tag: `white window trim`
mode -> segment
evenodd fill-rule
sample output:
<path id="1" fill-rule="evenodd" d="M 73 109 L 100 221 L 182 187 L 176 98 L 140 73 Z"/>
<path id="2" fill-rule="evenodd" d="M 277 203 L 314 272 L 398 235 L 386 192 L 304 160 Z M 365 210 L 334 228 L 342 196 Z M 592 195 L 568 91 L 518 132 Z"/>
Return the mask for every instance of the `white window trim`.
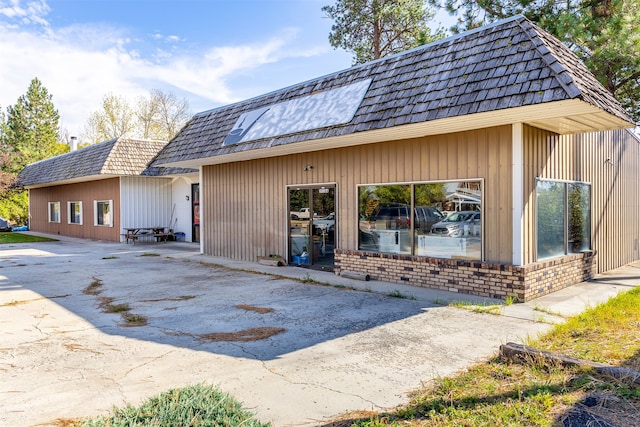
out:
<path id="1" fill-rule="evenodd" d="M 94 226 L 101 227 L 113 227 L 113 200 L 95 200 L 93 201 L 94 221 Z M 98 203 L 108 203 L 110 208 L 111 214 L 111 219 L 109 224 L 98 224 Z"/>
<path id="2" fill-rule="evenodd" d="M 82 201 L 68 201 L 67 204 L 67 211 L 68 215 L 67 216 L 68 224 L 77 225 L 83 225 L 83 210 Z M 77 204 L 78 204 L 80 208 L 79 217 L 80 222 L 72 222 L 71 219 L 72 215 L 71 214 L 71 207 L 72 203 Z"/>
<path id="3" fill-rule="evenodd" d="M 60 202 L 58 201 L 54 201 L 56 202 L 48 202 L 48 222 L 53 223 L 60 223 Z M 57 220 L 52 220 L 51 215 L 51 209 L 52 205 L 54 205 L 57 204 L 58 206 L 57 213 L 58 211 L 58 216 Z"/>

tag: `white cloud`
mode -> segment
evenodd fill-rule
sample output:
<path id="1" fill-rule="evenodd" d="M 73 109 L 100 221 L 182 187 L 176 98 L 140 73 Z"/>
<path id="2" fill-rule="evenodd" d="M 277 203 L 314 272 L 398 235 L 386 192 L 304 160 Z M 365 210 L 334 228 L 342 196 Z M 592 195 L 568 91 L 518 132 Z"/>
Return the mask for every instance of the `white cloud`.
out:
<path id="1" fill-rule="evenodd" d="M 168 43 L 176 43 L 185 41 L 185 39 L 180 37 L 176 35 L 165 35 L 158 33 L 153 33 L 155 34 L 151 34 L 151 38 Z"/>
<path id="2" fill-rule="evenodd" d="M 99 109 L 104 95 L 108 93 L 124 96 L 132 101 L 154 89 L 172 90 L 190 99 L 189 93 L 208 108 L 236 101 L 240 95 L 229 86 L 238 76 L 257 81 L 260 67 L 287 59 L 313 56 L 326 52 L 327 48 L 302 50 L 293 47 L 298 35 L 296 29 L 285 29 L 268 39 L 246 45 L 194 47 L 187 54 L 174 43 L 182 41 L 179 36 L 165 36 L 158 33 L 147 35 L 147 40 L 138 39 L 126 29 L 104 24 L 84 23 L 57 28 L 45 20 L 49 8 L 44 1 L 21 2 L 17 0 L 0 1 L 0 59 L 0 107 L 4 110 L 26 92 L 31 80 L 37 76 L 53 97 L 53 101 L 61 116 L 61 126 L 67 129 L 71 135 L 80 135 L 90 114 Z"/>
<path id="3" fill-rule="evenodd" d="M 17 21 L 23 24 L 36 24 L 45 26 L 49 24 L 44 17 L 49 13 L 50 9 L 45 0 L 39 0 L 22 2 L 21 0 L 10 0 L 8 1 L 0 1 L 0 15 Z"/>

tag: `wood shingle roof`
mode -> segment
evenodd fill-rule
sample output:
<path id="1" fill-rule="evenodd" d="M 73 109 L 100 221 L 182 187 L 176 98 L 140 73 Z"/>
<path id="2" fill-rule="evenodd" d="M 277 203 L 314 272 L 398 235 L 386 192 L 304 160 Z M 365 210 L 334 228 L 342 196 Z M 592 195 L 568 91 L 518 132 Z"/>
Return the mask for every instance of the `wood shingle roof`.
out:
<path id="1" fill-rule="evenodd" d="M 517 119 L 509 117 L 508 123 L 521 121 L 562 133 L 567 133 L 629 127 L 633 126 L 632 121 L 620 105 L 566 46 L 522 16 L 517 16 L 408 51 L 279 90 L 241 102 L 196 114 L 175 138 L 160 151 L 153 165 L 189 166 L 273 155 L 268 153 L 296 152 L 294 146 L 303 151 L 318 149 L 320 140 L 344 141 L 358 134 L 392 129 L 396 132 L 403 126 L 427 132 L 427 125 L 443 120 L 500 111 L 501 120 L 517 109 L 530 108 Z M 275 136 L 231 145 L 222 144 L 241 114 L 279 103 L 359 82 L 371 78 L 371 83 L 356 113 L 348 123 Z M 539 107 L 571 100 L 571 108 L 578 106 L 580 111 L 570 111 L 565 104 L 554 113 Z"/>
<path id="2" fill-rule="evenodd" d="M 18 180 L 19 185 L 29 187 L 55 183 L 76 182 L 113 176 L 161 176 L 173 173 L 186 172 L 172 168 L 148 167 L 149 163 L 166 144 L 166 141 L 129 139 L 130 138 L 117 138 L 27 165 L 19 175 Z"/>

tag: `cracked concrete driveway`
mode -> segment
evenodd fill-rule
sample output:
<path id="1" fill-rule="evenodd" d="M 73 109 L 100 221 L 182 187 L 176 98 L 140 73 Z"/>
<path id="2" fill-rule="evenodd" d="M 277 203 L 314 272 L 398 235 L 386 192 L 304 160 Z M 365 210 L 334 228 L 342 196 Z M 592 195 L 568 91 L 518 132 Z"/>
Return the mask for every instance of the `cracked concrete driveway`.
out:
<path id="1" fill-rule="evenodd" d="M 494 353 L 502 343 L 521 340 L 548 328 L 549 324 L 524 317 L 483 314 L 443 305 L 449 299 L 462 296 L 383 283 L 350 281 L 325 272 L 314 272 L 291 267 L 267 267 L 199 256 L 196 245 L 180 243 L 127 245 L 66 239 L 58 242 L 11 245 L 0 247 L 0 400 L 0 426 L 47 425 L 57 419 L 105 414 L 115 405 L 134 404 L 167 389 L 201 382 L 216 385 L 237 398 L 260 418 L 277 426 L 320 425 L 348 410 L 381 410 L 407 402 L 407 393 L 437 376 L 446 376 Z M 125 320 L 126 314 L 147 320 L 145 325 L 132 326 Z M 338 286 L 325 286 L 300 281 L 303 276 Z M 105 312 L 108 305 L 122 307 L 123 312 Z M 247 268 L 261 268 L 266 274 L 250 273 Z M 389 297 L 393 292 L 410 298 Z M 363 290 L 343 289 L 352 285 Z"/>

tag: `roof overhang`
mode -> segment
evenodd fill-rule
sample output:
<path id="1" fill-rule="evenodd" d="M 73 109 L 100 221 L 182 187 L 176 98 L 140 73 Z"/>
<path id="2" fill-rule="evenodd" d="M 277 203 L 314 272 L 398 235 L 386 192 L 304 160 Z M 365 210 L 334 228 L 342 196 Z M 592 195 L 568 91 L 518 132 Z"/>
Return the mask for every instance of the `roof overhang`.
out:
<path id="1" fill-rule="evenodd" d="M 25 185 L 23 187 L 26 189 L 32 189 L 62 185 L 74 184 L 77 183 L 93 181 L 102 180 L 111 178 L 118 177 L 118 175 L 107 175 L 102 174 L 98 175 L 95 175 L 78 177 L 70 179 L 56 181 Z"/>
<path id="2" fill-rule="evenodd" d="M 483 128 L 521 123 L 560 134 L 571 134 L 630 128 L 633 124 L 581 100 L 576 99 L 479 113 L 381 129 L 354 133 L 347 135 L 298 142 L 265 148 L 242 151 L 238 151 L 228 154 L 162 164 L 161 166 L 195 168 L 201 166 L 227 163 L 331 149 L 389 141 L 402 140 L 427 136 L 474 130 Z"/>

